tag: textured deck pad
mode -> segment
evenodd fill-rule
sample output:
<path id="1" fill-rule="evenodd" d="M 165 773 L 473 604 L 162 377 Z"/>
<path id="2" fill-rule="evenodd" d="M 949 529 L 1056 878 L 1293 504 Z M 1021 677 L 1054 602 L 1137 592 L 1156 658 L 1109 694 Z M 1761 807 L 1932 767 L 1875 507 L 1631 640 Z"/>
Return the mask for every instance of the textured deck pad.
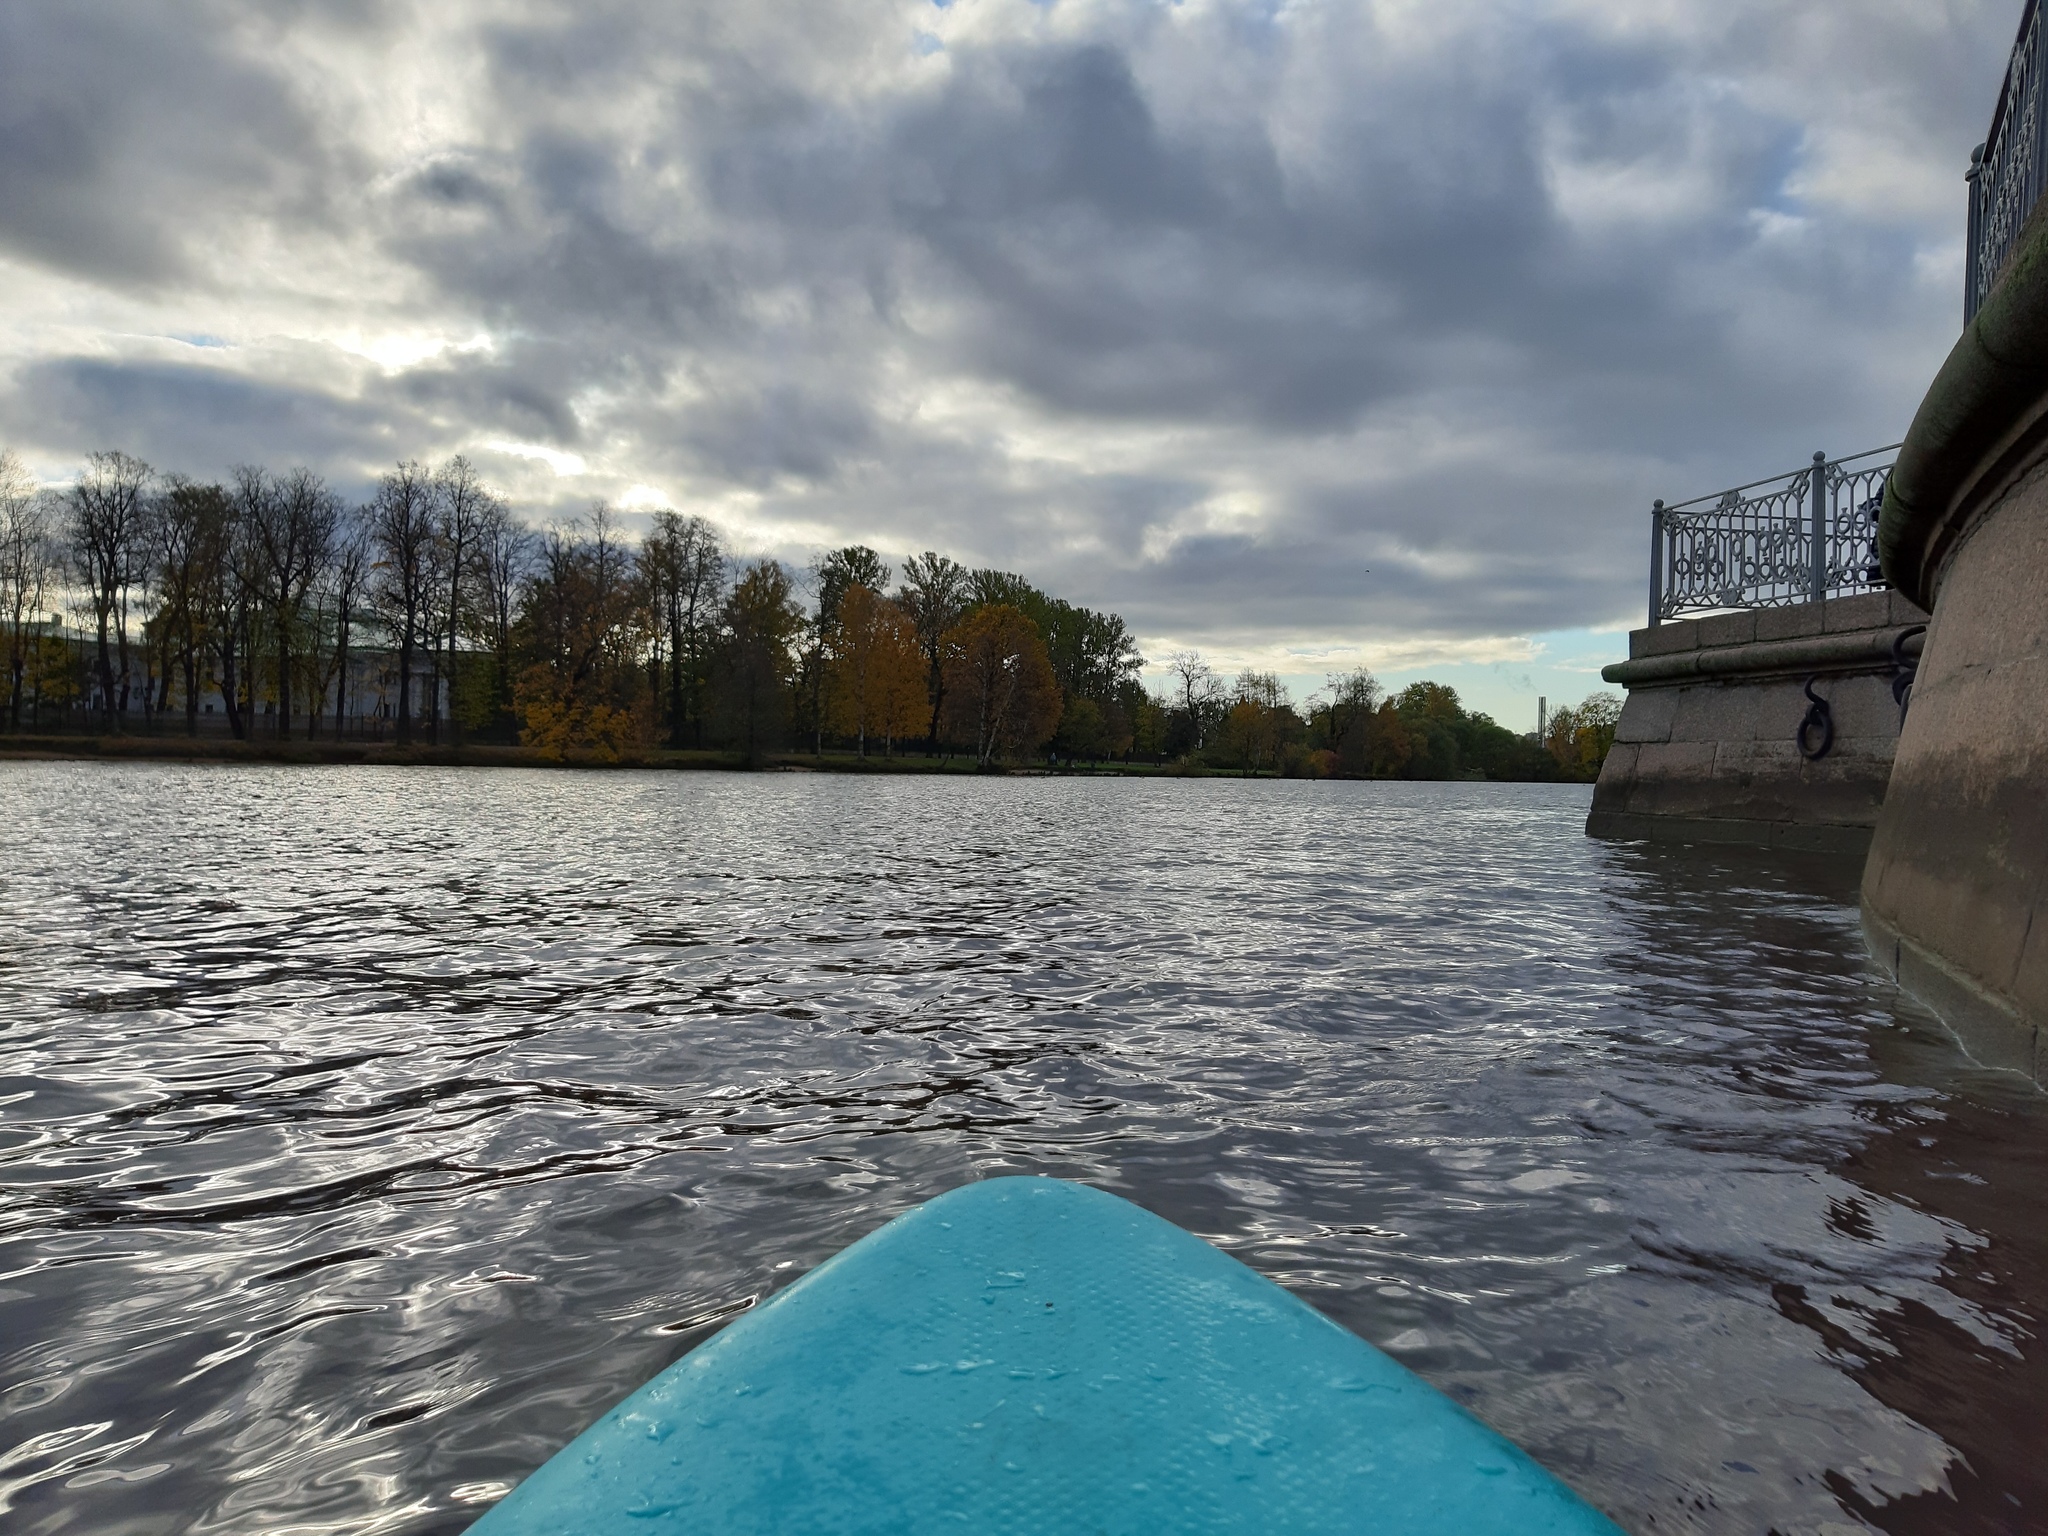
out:
<path id="1" fill-rule="evenodd" d="M 775 1533 L 984 1533 L 1341 1532 L 1473 1536 L 1613 1532 L 1617 1529 L 1519 1451 L 1399 1365 L 1208 1244 L 1114 1196 L 1060 1180 L 1014 1177 L 967 1186 L 912 1211 L 850 1248 L 718 1334 L 620 1404 L 472 1527 L 475 1536 Z"/>

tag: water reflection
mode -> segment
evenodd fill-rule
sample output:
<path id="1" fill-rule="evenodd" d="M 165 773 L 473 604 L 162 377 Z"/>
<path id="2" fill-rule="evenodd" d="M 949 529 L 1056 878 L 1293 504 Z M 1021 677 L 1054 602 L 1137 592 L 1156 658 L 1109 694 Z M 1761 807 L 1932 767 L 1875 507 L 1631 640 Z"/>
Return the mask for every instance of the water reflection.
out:
<path id="1" fill-rule="evenodd" d="M 1092 1180 L 1211 1237 L 1458 1395 L 1638 1531 L 2019 1530 L 2039 1519 L 2044 1126 L 2033 1091 L 1970 1063 L 1862 962 L 1850 870 L 1836 864 L 1595 845 L 1580 836 L 1584 791 L 1556 787 L 906 780 L 14 765 L 0 770 L 17 815 L 5 858 L 0 1080 L 0 1493 L 9 1530 L 454 1531 L 623 1391 L 890 1214 L 966 1179 L 1030 1169 Z"/>

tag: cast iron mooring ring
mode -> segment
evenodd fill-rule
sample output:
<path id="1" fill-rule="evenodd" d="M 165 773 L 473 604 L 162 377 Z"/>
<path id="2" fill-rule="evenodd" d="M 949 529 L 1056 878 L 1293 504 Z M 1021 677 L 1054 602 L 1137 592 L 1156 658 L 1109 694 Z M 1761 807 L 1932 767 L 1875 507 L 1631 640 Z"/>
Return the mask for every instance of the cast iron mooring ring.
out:
<path id="1" fill-rule="evenodd" d="M 1893 675 L 1891 681 L 1891 691 L 1899 709 L 1900 725 L 1902 730 L 1909 703 L 1911 691 L 1917 676 L 1918 658 L 1907 654 L 1904 648 L 1907 641 L 1914 636 L 1924 634 L 1929 626 L 1915 625 L 1904 629 L 1895 636 L 1892 647 Z"/>
<path id="2" fill-rule="evenodd" d="M 1804 686 L 1804 695 L 1811 702 L 1796 732 L 1795 742 L 1803 758 L 1809 761 L 1816 761 L 1828 755 L 1833 745 L 1834 731 L 1829 702 L 1814 692 L 1815 677 L 1809 676 Z M 1809 745 L 1809 737 L 1817 737 L 1817 745 Z"/>

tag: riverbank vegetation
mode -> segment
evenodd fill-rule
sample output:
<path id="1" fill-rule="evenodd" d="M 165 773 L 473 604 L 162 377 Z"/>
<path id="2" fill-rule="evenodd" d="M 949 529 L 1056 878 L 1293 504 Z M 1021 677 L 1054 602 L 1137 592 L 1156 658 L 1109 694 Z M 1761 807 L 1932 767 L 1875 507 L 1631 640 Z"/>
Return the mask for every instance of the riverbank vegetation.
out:
<path id="1" fill-rule="evenodd" d="M 974 767 L 1117 765 L 1316 777 L 1582 779 L 1597 775 L 1619 708 L 1610 694 L 1557 713 L 1540 742 L 1465 709 L 1450 687 L 1421 681 L 1389 695 L 1364 670 L 1337 676 L 1300 705 L 1270 673 L 1221 678 L 1192 650 L 1168 656 L 1160 692 L 1141 683 L 1145 661 L 1122 619 L 1050 596 L 1021 576 L 922 552 L 900 565 L 859 544 L 826 552 L 804 569 L 734 554 L 707 519 L 662 510 L 636 541 L 602 502 L 571 523 L 528 528 L 464 459 L 395 465 L 356 506 L 308 470 L 239 466 L 225 484 L 201 484 L 112 451 L 93 455 L 71 485 L 37 489 L 11 455 L 0 456 L 0 624 L 5 624 L 8 728 L 272 742 L 390 743 L 394 748 L 516 746 L 545 760 L 627 761 L 667 752 L 760 766 L 797 752 Z"/>

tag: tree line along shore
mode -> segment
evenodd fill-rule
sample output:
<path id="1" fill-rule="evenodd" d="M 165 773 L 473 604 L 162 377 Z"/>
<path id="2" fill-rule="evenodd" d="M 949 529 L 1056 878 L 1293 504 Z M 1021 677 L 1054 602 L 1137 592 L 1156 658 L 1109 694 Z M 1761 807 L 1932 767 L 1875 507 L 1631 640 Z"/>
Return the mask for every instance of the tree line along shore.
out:
<path id="1" fill-rule="evenodd" d="M 1378 778 L 1591 779 L 1611 742 L 1619 701 L 1603 693 L 1553 714 L 1540 741 L 1466 709 L 1449 686 L 1419 681 L 1389 696 L 1365 670 L 1342 673 L 1299 705 L 1274 675 L 1248 670 L 1227 681 L 1191 650 L 1167 657 L 1163 689 L 1143 685 L 1144 659 L 1122 619 L 1047 595 L 1023 577 L 926 552 L 892 563 L 865 545 L 829 550 L 800 571 L 774 558 L 737 558 L 709 520 L 663 509 L 636 541 L 602 502 L 571 523 L 529 527 L 461 456 L 434 467 L 403 460 L 354 505 L 309 470 L 239 466 L 224 484 L 161 473 L 123 452 L 94 453 L 68 485 L 38 487 L 12 453 L 0 452 L 0 620 L 7 627 L 7 723 L 17 749 L 359 760 L 638 762 L 988 770 L 1034 766 Z"/>

